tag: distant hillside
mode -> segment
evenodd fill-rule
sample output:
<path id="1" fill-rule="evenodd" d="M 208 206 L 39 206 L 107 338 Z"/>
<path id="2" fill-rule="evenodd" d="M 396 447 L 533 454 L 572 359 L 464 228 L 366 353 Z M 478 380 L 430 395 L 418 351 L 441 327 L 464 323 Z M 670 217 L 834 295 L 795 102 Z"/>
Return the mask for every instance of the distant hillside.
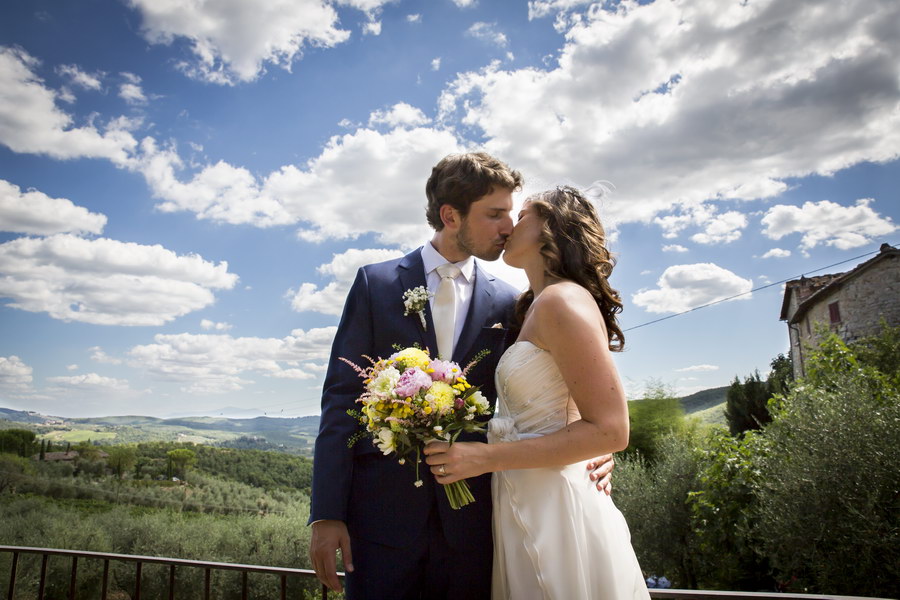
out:
<path id="1" fill-rule="evenodd" d="M 703 423 L 720 424 L 725 424 L 726 422 L 724 414 L 727 390 L 729 386 L 706 389 L 679 399 L 686 414 L 698 417 Z"/>
<path id="2" fill-rule="evenodd" d="M 71 418 L 44 415 L 33 412 L 0 408 L 0 428 L 23 427 L 34 430 L 38 435 L 57 443 L 76 443 L 88 440 L 110 444 L 159 441 L 168 442 L 191 442 L 199 444 L 274 450 L 305 456 L 311 456 L 320 421 L 320 416 L 281 418 L 261 416 L 251 418 L 187 417 L 165 419 L 134 415 L 112 416 L 89 418 Z M 724 411 L 726 394 L 728 386 L 704 390 L 679 399 L 686 414 L 695 416 L 705 423 L 725 424 Z"/>
<path id="3" fill-rule="evenodd" d="M 233 419 L 218 417 L 192 417 L 169 419 L 132 415 L 89 418 L 69 418 L 0 408 L 0 428 L 22 426 L 32 429 L 40 436 L 59 443 L 76 443 L 87 440 L 98 441 L 109 444 L 157 441 L 188 442 L 209 445 L 235 445 L 241 447 L 257 447 L 261 449 L 278 449 L 289 453 L 310 456 L 319 425 L 319 416 L 287 418 L 259 417 L 244 419 Z"/>

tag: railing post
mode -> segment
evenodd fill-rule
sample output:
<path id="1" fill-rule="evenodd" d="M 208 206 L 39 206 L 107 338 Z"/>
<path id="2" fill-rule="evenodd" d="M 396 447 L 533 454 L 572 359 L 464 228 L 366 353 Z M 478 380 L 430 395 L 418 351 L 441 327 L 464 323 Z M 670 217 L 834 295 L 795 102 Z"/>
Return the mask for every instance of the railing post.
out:
<path id="1" fill-rule="evenodd" d="M 13 600 L 14 598 L 15 586 L 17 570 L 18 556 L 18 552 L 13 552 L 11 567 L 11 571 L 9 587 L 8 592 L 8 600 Z"/>
<path id="2" fill-rule="evenodd" d="M 204 586 L 204 600 L 210 600 L 211 575 L 211 571 L 210 567 L 205 569 Z"/>
<path id="3" fill-rule="evenodd" d="M 280 580 L 281 580 L 280 593 L 280 600 L 286 600 L 287 576 L 288 575 L 282 574 Z"/>
<path id="4" fill-rule="evenodd" d="M 328 596 L 328 589 L 326 585 L 322 583 L 322 598 L 323 600 L 327 600 Z"/>
<path id="5" fill-rule="evenodd" d="M 108 579 L 109 569 L 109 559 L 104 559 L 104 565 L 102 578 L 101 595 L 101 600 L 107 600 Z"/>
<path id="6" fill-rule="evenodd" d="M 175 586 L 175 576 L 176 568 L 174 564 L 170 565 L 169 580 L 169 589 L 168 600 L 174 600 Z"/>
<path id="7" fill-rule="evenodd" d="M 70 581 L 69 590 L 69 600 L 75 600 L 75 595 L 77 572 L 77 568 L 78 556 L 72 556 L 72 561 Z"/>
<path id="8" fill-rule="evenodd" d="M 136 578 L 135 589 L 134 600 L 140 600 L 141 587 L 142 571 L 142 562 L 137 560 L 136 565 Z"/>
<path id="9" fill-rule="evenodd" d="M 248 596 L 248 575 L 247 571 L 241 571 L 242 581 L 242 600 L 247 600 Z"/>
<path id="10" fill-rule="evenodd" d="M 44 594 L 46 578 L 46 572 L 49 555 L 47 554 L 43 554 L 42 561 L 39 586 L 38 600 L 44 600 Z"/>

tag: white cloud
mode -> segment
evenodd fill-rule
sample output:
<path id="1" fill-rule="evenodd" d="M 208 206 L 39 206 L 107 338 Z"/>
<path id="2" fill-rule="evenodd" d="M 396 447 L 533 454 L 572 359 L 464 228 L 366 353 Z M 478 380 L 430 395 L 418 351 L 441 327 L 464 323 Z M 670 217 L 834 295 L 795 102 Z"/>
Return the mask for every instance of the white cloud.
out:
<path id="1" fill-rule="evenodd" d="M 677 372 L 710 372 L 719 370 L 719 366 L 707 364 L 700 364 L 691 366 L 677 369 L 674 370 Z M 682 378 L 685 379 L 691 379 L 689 378 Z"/>
<path id="2" fill-rule="evenodd" d="M 691 237 L 692 241 L 706 245 L 722 243 L 730 243 L 740 238 L 741 234 L 741 230 L 747 226 L 747 219 L 742 213 L 735 211 L 730 211 L 717 215 L 705 224 L 705 231 L 695 234 Z"/>
<path id="3" fill-rule="evenodd" d="M 90 74 L 83 71 L 76 65 L 61 65 L 55 70 L 61 75 L 67 78 L 72 85 L 84 89 L 96 91 L 100 91 L 102 88 L 101 78 L 105 75 L 101 72 L 94 74 Z"/>
<path id="4" fill-rule="evenodd" d="M 466 34 L 476 39 L 502 47 L 508 46 L 508 40 L 505 34 L 497 30 L 497 23 L 475 22 L 466 32 Z"/>
<path id="5" fill-rule="evenodd" d="M 595 0 L 529 0 L 528 5 L 528 16 L 529 20 L 545 17 L 555 12 L 565 12 L 577 7 L 589 4 Z"/>
<path id="6" fill-rule="evenodd" d="M 69 371 L 74 371 L 78 369 L 80 367 L 76 364 L 69 364 L 71 365 L 67 365 L 66 368 Z"/>
<path id="7" fill-rule="evenodd" d="M 392 128 L 401 127 L 414 127 L 424 125 L 430 121 L 421 110 L 404 102 L 399 102 L 386 111 L 378 110 L 371 113 L 369 121 L 370 126 L 378 124 L 386 124 Z"/>
<path id="8" fill-rule="evenodd" d="M 186 210 L 196 213 L 199 218 L 234 224 L 252 224 L 259 227 L 296 223 L 297 218 L 289 213 L 279 199 L 271 195 L 265 187 L 265 182 L 260 181 L 246 168 L 233 166 L 223 161 L 206 166 L 186 181 L 181 181 L 177 176 L 184 164 L 174 148 L 158 148 L 152 139 L 146 138 L 141 142 L 142 156 L 139 168 L 156 196 L 162 200 L 156 207 L 165 212 Z"/>
<path id="9" fill-rule="evenodd" d="M 205 81 L 222 84 L 252 81 L 261 75 L 269 63 L 289 70 L 293 62 L 301 57 L 305 47 L 332 47 L 347 40 L 351 32 L 339 28 L 337 13 L 331 3 L 324 0 L 270 0 L 251 2 L 158 2 L 154 0 L 129 0 L 130 4 L 142 14 L 142 34 L 152 44 L 170 44 L 181 37 L 189 42 L 193 56 L 179 65 L 186 74 Z M 372 18 L 387 0 L 345 1 L 339 3 L 363 11 Z"/>
<path id="10" fill-rule="evenodd" d="M 235 338 L 228 335 L 157 334 L 152 344 L 135 346 L 129 352 L 131 366 L 144 369 L 160 379 L 184 384 L 183 390 L 190 393 L 220 393 L 239 390 L 252 382 L 248 377 L 256 374 L 273 378 L 314 379 L 319 372 L 318 365 L 328 357 L 336 326 L 306 330 L 299 329 L 282 339 L 249 337 Z M 307 369 L 304 361 L 318 361 Z"/>
<path id="11" fill-rule="evenodd" d="M 688 252 L 688 249 L 686 247 L 676 244 L 672 244 L 668 245 L 664 245 L 661 249 L 665 252 L 670 252 L 681 253 Z"/>
<path id="12" fill-rule="evenodd" d="M 717 213 L 716 207 L 710 203 L 700 203 L 680 207 L 672 214 L 655 218 L 654 222 L 662 227 L 664 237 L 670 239 L 675 238 L 685 229 L 692 226 L 702 227 L 702 231 L 691 236 L 692 241 L 706 245 L 731 242 L 740 238 L 742 229 L 746 227 L 748 223 L 746 216 L 738 211 L 730 211 L 723 213 Z"/>
<path id="13" fill-rule="evenodd" d="M 142 140 L 141 169 L 156 197 L 162 200 L 156 207 L 166 212 L 191 211 L 200 218 L 235 224 L 250 224 L 261 227 L 299 223 L 303 226 L 298 234 L 305 240 L 352 239 L 373 231 L 383 243 L 412 247 L 419 245 L 430 233 L 423 215 L 425 203 L 423 186 L 434 164 L 448 153 L 463 151 L 453 133 L 443 129 L 398 127 L 385 133 L 366 128 L 331 138 L 319 156 L 308 161 L 303 169 L 289 164 L 259 180 L 248 170 L 222 161 L 204 168 L 185 182 L 177 177 L 183 163 L 174 148 L 158 148 L 152 138 Z M 417 119 L 416 109 L 411 110 L 383 118 Z M 373 203 L 373 193 L 377 193 L 378 200 Z"/>
<path id="14" fill-rule="evenodd" d="M 425 128 L 404 129 L 398 128 L 384 134 L 368 129 L 360 129 L 351 134 L 332 137 L 321 154 L 308 162 L 304 170 L 290 165 L 268 176 L 264 190 L 281 201 L 286 211 L 306 224 L 299 234 L 306 240 L 351 239 L 368 232 L 375 232 L 380 242 L 415 248 L 428 237 L 430 231 L 424 220 L 425 197 L 422 189 L 435 163 L 447 154 L 462 150 L 453 134 L 448 131 Z"/>
<path id="15" fill-rule="evenodd" d="M 900 19 L 900 4 L 883 0 L 849 0 L 838 10 L 823 11 L 816 4 L 769 1 L 723 5 L 715 0 L 670 1 L 645 4 L 628 1 L 594 5 L 579 18 L 566 22 L 566 43 L 552 69 L 502 70 L 497 62 L 479 71 L 459 74 L 440 98 L 442 123 L 460 122 L 484 136 L 486 149 L 528 174 L 531 181 L 548 182 L 566 179 L 583 185 L 600 178 L 615 182 L 618 192 L 606 202 L 606 212 L 614 222 L 646 221 L 674 206 L 692 207 L 705 200 L 767 198 L 786 190 L 785 179 L 813 174 L 829 174 L 862 161 L 887 161 L 898 157 L 900 79 L 900 40 L 886 25 Z M 574 2 L 553 2 L 556 7 L 574 6 Z M 532 3 L 533 10 L 547 3 Z"/>
<path id="16" fill-rule="evenodd" d="M 878 238 L 892 233 L 899 228 L 887 217 L 882 217 L 869 206 L 874 200 L 868 198 L 857 200 L 854 206 L 844 206 L 825 200 L 818 202 L 806 202 L 800 207 L 785 205 L 777 205 L 770 208 L 762 219 L 765 228 L 763 233 L 770 238 L 778 240 L 793 233 L 802 233 L 801 248 L 807 250 L 823 244 L 844 250 L 864 245 Z"/>
<path id="17" fill-rule="evenodd" d="M 129 386 L 128 381 L 99 375 L 95 373 L 90 373 L 81 375 L 67 376 L 46 377 L 46 381 L 59 387 L 81 389 L 99 389 L 122 390 L 128 390 Z"/>
<path id="18" fill-rule="evenodd" d="M 382 26 L 381 21 L 377 21 L 373 20 L 368 22 L 364 24 L 362 30 L 364 34 L 369 35 L 373 35 L 377 36 L 381 34 Z"/>
<path id="19" fill-rule="evenodd" d="M 317 271 L 324 276 L 330 276 L 334 279 L 320 289 L 315 283 L 302 283 L 297 290 L 288 290 L 287 294 L 291 299 L 292 308 L 298 312 L 309 311 L 332 315 L 340 315 L 347 295 L 359 268 L 365 265 L 401 257 L 403 252 L 387 249 L 350 249 L 343 253 L 334 255 L 331 262 L 318 266 Z"/>
<path id="20" fill-rule="evenodd" d="M 740 277 L 728 270 L 711 263 L 699 263 L 693 264 L 672 266 L 666 269 L 657 281 L 657 289 L 640 291 L 632 296 L 632 301 L 637 305 L 652 313 L 681 312 L 703 305 L 740 294 L 745 294 L 735 299 L 749 299 L 753 281 Z"/>
<path id="21" fill-rule="evenodd" d="M 422 19 L 422 18 L 421 14 L 417 13 L 415 14 L 408 14 L 406 17 L 407 22 L 412 23 L 421 23 Z"/>
<path id="22" fill-rule="evenodd" d="M 124 72 L 122 74 L 126 81 L 120 84 L 119 93 L 119 97 L 128 103 L 134 105 L 142 105 L 147 103 L 147 98 L 144 93 L 141 86 L 141 78 L 135 74 Z"/>
<path id="23" fill-rule="evenodd" d="M 180 256 L 158 245 L 148 246 L 105 239 L 88 240 L 65 234 L 44 238 L 19 238 L 0 245 L 0 297 L 10 298 L 9 306 L 31 312 L 45 312 L 57 319 L 108 325 L 160 325 L 188 313 L 210 305 L 214 300 L 213 289 L 231 289 L 239 278 L 227 271 L 227 263 L 214 264 L 197 255 Z"/>
<path id="24" fill-rule="evenodd" d="M 433 71 L 437 71 L 440 69 L 441 65 L 441 57 L 437 57 L 431 60 L 431 70 Z"/>
<path id="25" fill-rule="evenodd" d="M 18 356 L 12 355 L 8 357 L 0 356 L 0 390 L 11 392 L 24 392 L 29 390 L 33 379 L 33 369 L 22 361 Z"/>
<path id="26" fill-rule="evenodd" d="M 52 198 L 37 190 L 29 190 L 23 193 L 19 187 L 7 181 L 0 179 L 0 231 L 38 235 L 49 235 L 57 233 L 101 234 L 107 221 L 106 215 L 91 212 L 65 198 Z"/>
<path id="27" fill-rule="evenodd" d="M 130 154 L 138 144 L 128 131 L 131 121 L 120 119 L 111 119 L 101 132 L 92 123 L 76 128 L 70 115 L 58 109 L 55 103 L 58 94 L 45 86 L 33 70 L 40 64 L 23 49 L 0 47 L 0 142 L 15 152 L 43 154 L 59 159 L 84 158 L 106 158 L 121 166 L 127 164 Z"/>
<path id="28" fill-rule="evenodd" d="M 94 346 L 89 349 L 91 352 L 91 360 L 105 364 L 112 364 L 117 365 L 123 362 L 121 359 L 108 355 L 100 346 Z"/>
<path id="29" fill-rule="evenodd" d="M 785 258 L 791 256 L 791 251 L 779 248 L 772 248 L 763 254 L 761 258 Z"/>
<path id="30" fill-rule="evenodd" d="M 477 3 L 477 0 L 452 0 L 457 7 L 464 8 L 474 7 Z"/>
<path id="31" fill-rule="evenodd" d="M 227 331 L 231 329 L 232 325 L 226 322 L 214 322 L 210 320 L 206 319 L 202 319 L 200 325 L 202 329 L 207 331 L 211 330 L 220 331 Z"/>

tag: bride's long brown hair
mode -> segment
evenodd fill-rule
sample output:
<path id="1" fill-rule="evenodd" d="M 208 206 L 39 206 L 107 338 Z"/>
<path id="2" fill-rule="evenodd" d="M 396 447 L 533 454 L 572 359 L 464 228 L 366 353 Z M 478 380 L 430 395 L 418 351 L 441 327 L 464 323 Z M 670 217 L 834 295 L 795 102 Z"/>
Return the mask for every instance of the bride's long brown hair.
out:
<path id="1" fill-rule="evenodd" d="M 616 263 L 606 246 L 606 235 L 593 204 L 578 190 L 568 185 L 530 196 L 527 200 L 544 221 L 541 236 L 541 252 L 545 262 L 545 272 L 552 277 L 574 281 L 588 290 L 598 305 L 606 326 L 610 351 L 621 351 L 624 346 L 624 336 L 617 322 L 616 314 L 622 311 L 622 303 L 619 292 L 609 285 L 608 279 Z M 529 289 L 518 298 L 515 309 L 515 315 L 520 325 L 524 322 L 525 315 L 534 300 L 533 290 Z"/>

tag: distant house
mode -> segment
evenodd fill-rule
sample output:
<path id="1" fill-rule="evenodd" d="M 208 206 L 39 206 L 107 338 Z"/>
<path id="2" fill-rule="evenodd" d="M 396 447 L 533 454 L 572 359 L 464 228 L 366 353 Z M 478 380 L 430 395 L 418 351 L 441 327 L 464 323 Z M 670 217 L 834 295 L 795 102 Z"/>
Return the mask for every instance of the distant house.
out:
<path id="1" fill-rule="evenodd" d="M 805 375 L 805 357 L 811 347 L 817 345 L 816 324 L 823 323 L 847 342 L 877 333 L 882 319 L 892 326 L 900 325 L 900 250 L 883 243 L 878 255 L 844 273 L 801 278 L 786 283 L 780 319 L 787 322 L 789 332 L 791 356 L 795 378 Z"/>
<path id="2" fill-rule="evenodd" d="M 51 462 L 73 462 L 78 458 L 79 454 L 76 450 L 69 450 L 71 451 L 53 452 L 45 452 L 44 457 L 44 461 Z M 100 459 L 107 459 L 109 454 L 101 450 L 96 456 Z M 36 454 L 32 457 L 38 461 L 41 455 Z"/>
<path id="3" fill-rule="evenodd" d="M 70 462 L 75 461 L 78 457 L 78 451 L 69 451 L 67 452 L 46 452 L 44 455 L 44 460 L 50 462 Z M 35 455 L 34 458 L 39 458 L 39 455 Z"/>

